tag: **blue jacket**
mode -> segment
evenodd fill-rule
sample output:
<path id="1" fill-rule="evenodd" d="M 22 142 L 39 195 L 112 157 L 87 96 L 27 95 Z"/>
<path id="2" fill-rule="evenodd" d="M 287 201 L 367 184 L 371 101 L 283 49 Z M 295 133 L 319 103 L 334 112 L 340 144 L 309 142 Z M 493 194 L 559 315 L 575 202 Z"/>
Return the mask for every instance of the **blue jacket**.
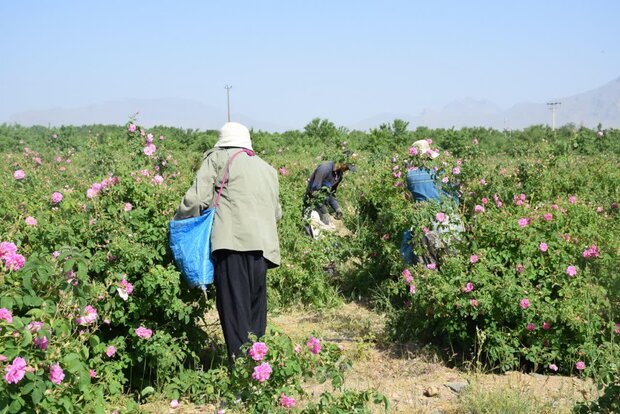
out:
<path id="1" fill-rule="evenodd" d="M 342 174 L 334 170 L 335 164 L 333 161 L 324 161 L 317 167 L 310 178 L 306 191 L 306 194 L 310 195 L 315 191 L 319 190 L 325 186 L 329 189 L 331 194 L 335 194 L 338 186 L 342 179 Z"/>
<path id="2" fill-rule="evenodd" d="M 457 197 L 451 195 L 443 189 L 437 179 L 435 172 L 425 169 L 409 170 L 406 177 L 407 187 L 412 194 L 416 202 L 435 200 L 440 202 L 442 197 L 451 197 L 456 203 L 458 206 L 459 202 Z"/>

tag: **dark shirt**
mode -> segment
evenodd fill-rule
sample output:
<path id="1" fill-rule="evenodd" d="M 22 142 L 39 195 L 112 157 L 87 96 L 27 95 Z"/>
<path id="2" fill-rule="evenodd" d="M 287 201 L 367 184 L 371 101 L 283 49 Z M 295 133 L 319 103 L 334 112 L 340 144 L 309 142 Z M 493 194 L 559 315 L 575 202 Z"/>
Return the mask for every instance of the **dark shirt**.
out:
<path id="1" fill-rule="evenodd" d="M 335 163 L 332 161 L 324 161 L 317 167 L 311 176 L 307 188 L 306 193 L 311 194 L 315 191 L 319 190 L 324 187 L 328 188 L 331 194 L 335 194 L 338 186 L 342 179 L 342 173 L 335 170 Z"/>

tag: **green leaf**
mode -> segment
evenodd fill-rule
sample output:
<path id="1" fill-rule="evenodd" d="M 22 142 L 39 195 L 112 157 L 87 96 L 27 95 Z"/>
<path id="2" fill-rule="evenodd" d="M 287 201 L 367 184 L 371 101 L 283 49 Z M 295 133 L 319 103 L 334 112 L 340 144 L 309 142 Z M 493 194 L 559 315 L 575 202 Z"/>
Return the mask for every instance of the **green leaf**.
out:
<path id="1" fill-rule="evenodd" d="M 144 397 L 151 394 L 155 392 L 155 389 L 151 386 L 146 386 L 141 392 L 141 396 Z"/>
<path id="2" fill-rule="evenodd" d="M 35 388 L 31 395 L 32 401 L 35 406 L 38 405 L 42 398 L 43 394 L 43 393 L 39 387 Z"/>
<path id="3" fill-rule="evenodd" d="M 29 330 L 25 330 L 23 333 L 24 338 L 23 339 L 20 345 L 20 346 L 25 347 L 27 347 L 32 341 L 32 335 L 30 331 Z"/>
<path id="4" fill-rule="evenodd" d="M 34 389 L 35 385 L 35 383 L 34 382 L 30 382 L 25 385 L 21 387 L 20 392 L 21 390 L 21 395 L 25 395 L 24 396 L 28 394 Z"/>

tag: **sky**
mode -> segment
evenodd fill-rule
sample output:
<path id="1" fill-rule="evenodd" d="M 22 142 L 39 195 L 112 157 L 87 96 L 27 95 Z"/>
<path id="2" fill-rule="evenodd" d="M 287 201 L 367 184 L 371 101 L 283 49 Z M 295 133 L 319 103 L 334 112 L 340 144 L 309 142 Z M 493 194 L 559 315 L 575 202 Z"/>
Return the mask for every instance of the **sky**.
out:
<path id="1" fill-rule="evenodd" d="M 226 109 L 226 85 L 231 84 L 231 110 L 261 120 L 301 127 L 317 116 L 344 125 L 383 113 L 416 114 L 426 108 L 439 109 L 453 101 L 468 98 L 491 101 L 505 109 L 519 102 L 544 102 L 594 89 L 620 76 L 620 2 L 615 0 L 569 1 L 458 1 L 354 1 L 342 0 L 320 1 L 214 1 L 92 1 L 0 0 L 0 123 L 15 113 L 59 107 L 70 108 L 121 99 L 183 98 Z"/>

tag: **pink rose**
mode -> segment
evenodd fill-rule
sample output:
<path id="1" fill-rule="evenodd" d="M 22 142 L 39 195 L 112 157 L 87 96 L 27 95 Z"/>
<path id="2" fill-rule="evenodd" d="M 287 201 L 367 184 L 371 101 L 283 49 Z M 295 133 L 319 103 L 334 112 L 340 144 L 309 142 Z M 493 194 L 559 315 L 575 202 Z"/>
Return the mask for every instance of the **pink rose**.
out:
<path id="1" fill-rule="evenodd" d="M 321 350 L 321 345 L 319 340 L 313 337 L 310 337 L 306 345 L 307 345 L 308 349 L 314 354 L 319 354 Z"/>
<path id="2" fill-rule="evenodd" d="M 254 371 L 251 377 L 261 383 L 269 379 L 271 372 L 272 374 L 272 369 L 269 363 L 265 362 L 254 368 Z"/>
<path id="3" fill-rule="evenodd" d="M 0 320 L 4 320 L 8 323 L 12 323 L 13 320 L 11 312 L 6 308 L 0 308 Z"/>
<path id="4" fill-rule="evenodd" d="M 266 355 L 268 351 L 268 348 L 266 344 L 262 342 L 255 342 L 249 350 L 250 355 L 254 361 L 261 361 Z"/>
<path id="5" fill-rule="evenodd" d="M 443 212 L 439 212 L 437 213 L 436 214 L 436 220 L 441 223 L 442 222 L 444 221 L 446 217 L 444 213 Z"/>
<path id="6" fill-rule="evenodd" d="M 542 242 L 539 245 L 539 250 L 542 252 L 547 252 L 548 249 L 548 245 L 546 243 Z"/>
<path id="7" fill-rule="evenodd" d="M 574 277 L 575 276 L 577 272 L 577 268 L 575 266 L 571 265 L 566 268 L 566 274 L 572 277 Z"/>
<path id="8" fill-rule="evenodd" d="M 7 365 L 5 369 L 6 372 L 5 379 L 9 384 L 14 383 L 12 384 L 17 384 L 25 376 L 27 363 L 22 357 L 16 357 L 11 364 Z"/>
<path id="9" fill-rule="evenodd" d="M 523 309 L 528 309 L 530 306 L 529 299 L 525 298 L 524 298 L 520 300 L 520 307 Z"/>
<path id="10" fill-rule="evenodd" d="M 528 331 L 532 331 L 536 329 L 536 328 L 535 324 L 531 323 L 527 324 L 527 327 L 526 327 Z"/>
<path id="11" fill-rule="evenodd" d="M 476 205 L 474 209 L 475 212 L 477 213 L 481 213 L 485 212 L 485 208 L 481 205 Z"/>
<path id="12" fill-rule="evenodd" d="M 578 361 L 576 364 L 576 369 L 582 371 L 580 370 L 584 370 L 586 367 L 585 363 L 582 361 Z"/>
<path id="13" fill-rule="evenodd" d="M 280 406 L 281 406 L 285 408 L 291 408 L 295 407 L 296 403 L 296 401 L 294 398 L 286 396 L 284 393 L 282 393 L 279 400 Z"/>
<path id="14" fill-rule="evenodd" d="M 106 354 L 109 358 L 110 357 L 114 356 L 116 352 L 116 348 L 114 346 L 110 345 L 106 350 Z"/>
<path id="15" fill-rule="evenodd" d="M 53 384 L 59 384 L 61 383 L 65 376 L 64 372 L 58 363 L 57 363 L 50 366 L 50 372 L 49 377 Z"/>
<path id="16" fill-rule="evenodd" d="M 473 264 L 478 262 L 479 258 L 476 254 L 470 256 L 470 263 L 472 263 Z"/>
<path id="17" fill-rule="evenodd" d="M 24 171 L 20 169 L 18 170 L 16 170 L 13 175 L 16 180 L 22 180 L 26 175 Z"/>
<path id="18" fill-rule="evenodd" d="M 521 227 L 525 227 L 530 224 L 530 219 L 528 218 L 520 218 L 518 221 L 518 225 Z"/>
<path id="19" fill-rule="evenodd" d="M 468 282 L 463 289 L 463 292 L 468 293 L 473 291 L 474 290 L 474 286 L 473 283 L 469 282 Z"/>
<path id="20" fill-rule="evenodd" d="M 148 329 L 142 326 L 141 326 L 135 330 L 136 335 L 141 338 L 146 339 L 147 339 L 151 338 L 152 334 L 152 330 L 150 329 Z"/>

